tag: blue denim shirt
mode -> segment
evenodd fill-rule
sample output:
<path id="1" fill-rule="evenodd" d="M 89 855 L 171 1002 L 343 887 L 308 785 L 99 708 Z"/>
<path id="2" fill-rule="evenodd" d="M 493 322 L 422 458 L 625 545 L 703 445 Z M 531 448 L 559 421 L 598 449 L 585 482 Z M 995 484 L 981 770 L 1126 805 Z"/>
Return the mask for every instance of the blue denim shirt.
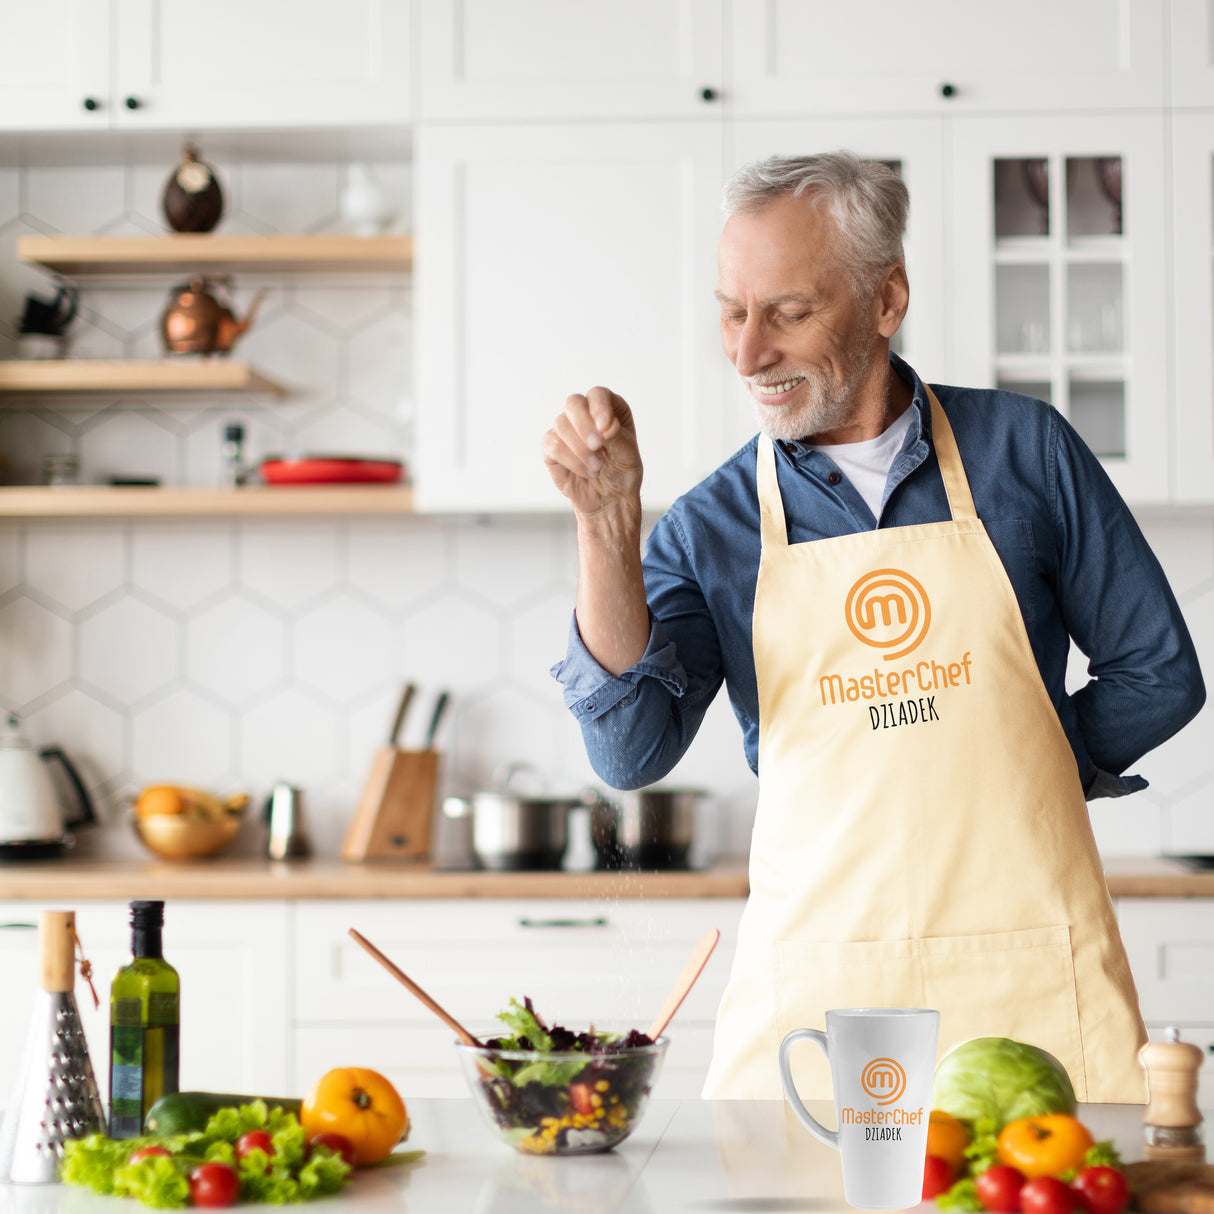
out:
<path id="1" fill-rule="evenodd" d="M 1146 781 L 1120 773 L 1189 722 L 1206 697 L 1194 645 L 1161 567 L 1100 463 L 1057 411 L 1040 401 L 1006 392 L 932 385 L 954 431 L 976 507 L 1014 588 L 1041 675 L 1070 742 L 1088 798 L 1138 791 Z M 756 477 L 756 438 L 675 503 L 650 533 L 643 564 L 652 631 L 639 663 L 614 678 L 594 661 L 580 639 L 574 618 L 565 659 L 552 668 L 583 733 L 590 761 L 600 778 L 615 788 L 640 788 L 663 778 L 683 755 L 723 682 L 741 727 L 749 766 L 758 772 L 758 697 L 750 631 L 761 544 Z M 776 443 L 777 471 L 791 543 L 949 519 L 947 502 L 931 439 L 930 411 L 923 384 L 907 364 L 891 353 L 892 367 L 914 389 L 912 422 L 888 477 L 879 521 L 826 454 L 799 443 Z M 1090 680 L 1071 696 L 1065 682 L 1071 638 L 1089 661 Z"/>

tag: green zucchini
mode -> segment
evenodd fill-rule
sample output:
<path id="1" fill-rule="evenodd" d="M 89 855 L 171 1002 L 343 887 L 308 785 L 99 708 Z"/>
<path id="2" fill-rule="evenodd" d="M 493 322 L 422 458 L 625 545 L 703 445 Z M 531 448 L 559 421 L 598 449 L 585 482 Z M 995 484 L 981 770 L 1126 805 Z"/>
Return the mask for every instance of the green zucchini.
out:
<path id="1" fill-rule="evenodd" d="M 164 1135 L 181 1134 L 203 1130 L 211 1117 L 221 1109 L 238 1107 L 260 1099 L 270 1106 L 299 1115 L 302 1103 L 301 1099 L 193 1091 L 168 1094 L 156 1101 L 149 1110 L 145 1119 L 144 1130 L 146 1134 Z"/>

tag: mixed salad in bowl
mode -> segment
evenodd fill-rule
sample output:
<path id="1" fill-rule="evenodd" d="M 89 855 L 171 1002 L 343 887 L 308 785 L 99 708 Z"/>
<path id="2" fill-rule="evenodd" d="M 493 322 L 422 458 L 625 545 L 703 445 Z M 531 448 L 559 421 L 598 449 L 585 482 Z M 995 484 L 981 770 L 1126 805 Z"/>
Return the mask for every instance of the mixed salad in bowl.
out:
<path id="1" fill-rule="evenodd" d="M 641 1119 L 668 1043 L 664 1036 L 655 1041 L 635 1029 L 624 1034 L 574 1030 L 544 1024 L 528 997 L 521 1004 L 515 999 L 498 1017 L 512 1032 L 476 1046 L 457 1044 L 465 1074 L 486 1120 L 505 1142 L 526 1153 L 563 1155 L 600 1152 L 611 1149 L 630 1134 Z"/>

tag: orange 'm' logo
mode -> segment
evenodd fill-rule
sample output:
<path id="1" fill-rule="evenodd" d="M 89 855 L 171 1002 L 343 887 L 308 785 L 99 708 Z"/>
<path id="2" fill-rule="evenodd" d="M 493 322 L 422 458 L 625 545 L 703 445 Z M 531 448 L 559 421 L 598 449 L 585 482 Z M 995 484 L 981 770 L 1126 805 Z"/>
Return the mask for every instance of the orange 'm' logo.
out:
<path id="1" fill-rule="evenodd" d="M 897 659 L 914 650 L 923 640 L 929 627 L 931 614 L 930 603 L 925 590 L 917 580 L 901 570 L 886 568 L 871 571 L 857 580 L 848 593 L 845 608 L 846 621 L 853 635 L 864 644 L 889 651 L 883 654 L 884 660 Z"/>
<path id="2" fill-rule="evenodd" d="M 861 1083 L 865 1092 L 880 1104 L 889 1104 L 901 1097 L 906 1087 L 906 1078 L 905 1071 L 899 1063 L 891 1058 L 882 1057 L 871 1060 L 863 1069 L 861 1076 Z"/>

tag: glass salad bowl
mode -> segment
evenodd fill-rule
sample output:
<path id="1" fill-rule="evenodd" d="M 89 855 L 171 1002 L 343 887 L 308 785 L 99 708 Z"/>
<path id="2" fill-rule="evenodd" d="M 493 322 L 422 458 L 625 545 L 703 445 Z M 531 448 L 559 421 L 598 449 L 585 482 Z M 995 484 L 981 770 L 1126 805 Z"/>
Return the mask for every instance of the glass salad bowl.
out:
<path id="1" fill-rule="evenodd" d="M 618 1044 L 590 1052 L 547 1052 L 456 1044 L 465 1076 L 482 1116 L 502 1141 L 522 1152 L 539 1155 L 576 1155 L 608 1151 L 630 1135 L 641 1121 L 669 1040 L 660 1036 L 656 1042 L 633 1046 Z"/>

